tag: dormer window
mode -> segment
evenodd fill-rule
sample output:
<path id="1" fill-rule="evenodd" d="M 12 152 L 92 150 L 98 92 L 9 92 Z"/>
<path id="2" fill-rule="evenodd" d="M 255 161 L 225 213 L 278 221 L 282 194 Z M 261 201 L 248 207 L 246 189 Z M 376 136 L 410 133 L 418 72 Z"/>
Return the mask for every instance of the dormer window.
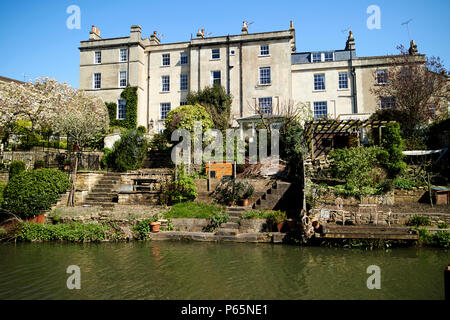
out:
<path id="1" fill-rule="evenodd" d="M 334 56 L 333 52 L 325 52 L 324 55 L 325 61 L 332 61 L 334 60 Z"/>
<path id="2" fill-rule="evenodd" d="M 321 62 L 321 53 L 313 53 L 312 56 L 312 62 Z"/>

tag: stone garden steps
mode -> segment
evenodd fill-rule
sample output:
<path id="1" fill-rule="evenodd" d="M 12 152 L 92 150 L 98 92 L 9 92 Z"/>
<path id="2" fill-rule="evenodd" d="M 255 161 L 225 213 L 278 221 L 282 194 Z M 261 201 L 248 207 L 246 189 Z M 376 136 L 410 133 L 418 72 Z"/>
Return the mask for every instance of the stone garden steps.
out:
<path id="1" fill-rule="evenodd" d="M 116 192 L 114 192 L 114 188 L 118 183 L 120 179 L 121 174 L 119 173 L 108 172 L 101 178 L 88 194 L 84 203 L 84 205 L 89 206 L 100 206 L 103 208 L 114 208 L 116 202 L 113 202 L 117 196 Z"/>
<path id="2" fill-rule="evenodd" d="M 266 191 L 253 205 L 253 209 L 259 210 L 266 209 L 270 210 L 274 209 L 277 204 L 284 195 L 289 188 L 291 183 L 277 181 L 273 184 L 271 188 Z"/>

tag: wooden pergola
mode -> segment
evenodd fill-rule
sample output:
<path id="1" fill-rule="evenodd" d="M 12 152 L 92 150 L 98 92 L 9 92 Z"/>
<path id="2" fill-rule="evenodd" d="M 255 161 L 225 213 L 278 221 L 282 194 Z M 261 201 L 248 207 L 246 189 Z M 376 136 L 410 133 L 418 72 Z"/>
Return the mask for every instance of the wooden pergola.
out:
<path id="1" fill-rule="evenodd" d="M 389 123 L 393 123 L 396 121 L 366 120 L 329 120 L 319 119 L 305 123 L 305 132 L 308 149 L 312 159 L 323 154 L 332 149 L 332 147 L 321 147 L 317 145 L 317 142 L 331 139 L 337 136 L 343 135 L 356 136 L 358 145 L 360 145 L 360 130 L 364 128 L 377 129 L 378 127 L 379 137 L 379 141 L 381 141 L 381 128 L 385 126 Z"/>

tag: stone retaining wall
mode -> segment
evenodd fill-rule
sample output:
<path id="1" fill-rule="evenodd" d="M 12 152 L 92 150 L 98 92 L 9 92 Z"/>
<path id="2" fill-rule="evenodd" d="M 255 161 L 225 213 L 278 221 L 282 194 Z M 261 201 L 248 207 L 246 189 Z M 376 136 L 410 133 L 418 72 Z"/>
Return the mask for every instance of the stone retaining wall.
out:
<path id="1" fill-rule="evenodd" d="M 157 191 L 122 191 L 118 193 L 118 203 L 121 204 L 128 204 L 149 205 L 154 205 L 158 204 L 159 200 L 159 192 Z"/>
<path id="2" fill-rule="evenodd" d="M 210 219 L 178 218 L 170 218 L 175 230 L 181 231 L 198 232 L 203 232 L 205 229 L 210 223 Z"/>
<path id="3" fill-rule="evenodd" d="M 41 160 L 45 162 L 47 167 L 54 168 L 58 168 L 63 161 L 69 157 L 73 157 L 74 153 L 68 153 L 67 150 L 63 150 L 51 149 L 43 151 L 36 148 L 31 151 L 9 151 L 3 152 L 2 156 L 3 162 L 9 163 L 16 160 L 24 162 L 27 170 L 33 169 L 35 161 Z M 90 152 L 85 152 L 79 153 L 79 168 L 84 168 L 92 170 L 100 170 L 100 162 L 104 152 Z"/>

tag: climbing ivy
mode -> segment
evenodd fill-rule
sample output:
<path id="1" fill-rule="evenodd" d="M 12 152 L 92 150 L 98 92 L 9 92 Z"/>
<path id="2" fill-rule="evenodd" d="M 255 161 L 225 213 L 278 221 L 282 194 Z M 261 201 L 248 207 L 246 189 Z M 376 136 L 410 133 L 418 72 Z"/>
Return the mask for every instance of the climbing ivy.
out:
<path id="1" fill-rule="evenodd" d="M 137 93 L 137 87 L 128 87 L 123 90 L 121 94 L 121 98 L 126 100 L 126 115 L 125 119 L 121 120 L 117 119 L 117 104 L 113 102 L 109 102 L 105 103 L 108 110 L 110 121 L 110 126 L 118 126 L 129 129 L 134 129 L 137 125 L 137 100 L 138 102 Z"/>

